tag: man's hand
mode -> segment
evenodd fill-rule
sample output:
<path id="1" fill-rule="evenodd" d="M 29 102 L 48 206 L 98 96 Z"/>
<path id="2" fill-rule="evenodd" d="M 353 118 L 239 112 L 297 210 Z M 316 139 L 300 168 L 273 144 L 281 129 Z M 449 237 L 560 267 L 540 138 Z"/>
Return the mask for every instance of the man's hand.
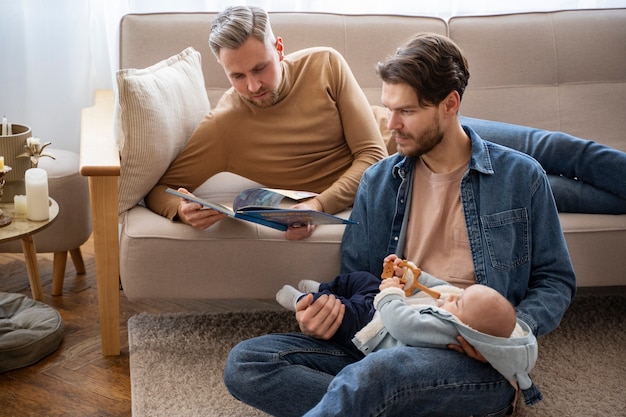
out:
<path id="1" fill-rule="evenodd" d="M 178 209 L 178 217 L 182 222 L 190 225 L 200 230 L 206 229 L 227 216 L 227 215 L 205 207 L 197 203 L 181 198 Z M 178 188 L 179 192 L 191 195 L 194 195 L 184 188 Z"/>
<path id="2" fill-rule="evenodd" d="M 303 333 L 309 336 L 324 340 L 330 339 L 335 333 L 341 324 L 345 313 L 345 305 L 338 299 L 331 295 L 323 295 L 313 302 L 313 294 L 308 294 L 301 298 L 296 305 L 296 318 Z"/>
<path id="3" fill-rule="evenodd" d="M 466 354 L 469 357 L 484 363 L 487 363 L 487 361 L 482 354 L 478 351 L 461 336 L 458 336 L 457 339 L 461 345 L 449 344 L 447 348 L 457 351 L 457 352 Z"/>
<path id="4" fill-rule="evenodd" d="M 285 237 L 289 240 L 302 240 L 310 237 L 315 229 L 314 225 L 305 224 L 299 225 L 289 226 L 288 230 L 285 233 Z M 305 210 L 310 210 L 323 211 L 322 207 L 318 200 L 313 198 L 300 203 L 295 205 L 291 208 Z"/>
<path id="5" fill-rule="evenodd" d="M 297 225 L 289 226 L 287 231 L 285 231 L 285 235 L 286 239 L 291 240 L 302 240 L 310 237 L 315 229 L 315 225 L 310 225 Z"/>

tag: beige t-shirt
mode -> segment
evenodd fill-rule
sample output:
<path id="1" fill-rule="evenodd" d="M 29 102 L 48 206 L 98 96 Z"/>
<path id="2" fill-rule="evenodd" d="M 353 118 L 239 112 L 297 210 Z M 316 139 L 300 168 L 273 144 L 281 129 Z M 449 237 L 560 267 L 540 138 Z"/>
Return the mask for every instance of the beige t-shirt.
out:
<path id="1" fill-rule="evenodd" d="M 419 158 L 416 162 L 413 184 L 413 191 L 408 223 L 405 256 L 410 259 L 423 270 L 458 287 L 464 288 L 476 282 L 460 195 L 460 180 L 467 169 L 466 165 L 453 172 L 444 174 L 434 174 Z"/>

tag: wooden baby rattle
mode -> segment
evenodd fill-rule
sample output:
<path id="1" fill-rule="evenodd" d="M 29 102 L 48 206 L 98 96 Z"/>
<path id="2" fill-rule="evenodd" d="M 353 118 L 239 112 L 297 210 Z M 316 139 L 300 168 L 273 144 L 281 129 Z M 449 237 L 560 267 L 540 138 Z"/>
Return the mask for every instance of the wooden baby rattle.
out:
<path id="1" fill-rule="evenodd" d="M 398 265 L 399 267 L 406 268 L 403 275 L 400 279 L 400 282 L 404 284 L 404 288 L 406 296 L 412 295 L 415 288 L 425 292 L 432 297 L 436 299 L 440 299 L 440 293 L 425 286 L 417 281 L 422 271 L 414 263 L 403 259 Z M 384 264 L 384 268 L 380 278 L 384 279 L 394 277 L 394 263 L 390 261 Z"/>

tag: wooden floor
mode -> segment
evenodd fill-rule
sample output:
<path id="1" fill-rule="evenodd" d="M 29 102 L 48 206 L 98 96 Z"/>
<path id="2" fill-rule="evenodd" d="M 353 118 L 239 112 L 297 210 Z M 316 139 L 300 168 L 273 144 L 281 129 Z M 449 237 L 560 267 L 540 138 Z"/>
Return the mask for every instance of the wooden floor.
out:
<path id="1" fill-rule="evenodd" d="M 270 300 L 198 301 L 159 301 L 132 303 L 127 300 L 121 291 L 121 355 L 117 357 L 104 357 L 100 349 L 100 343 L 93 243 L 91 239 L 81 247 L 87 271 L 84 275 L 77 275 L 70 258 L 67 263 L 63 296 L 51 297 L 52 254 L 40 254 L 38 258 L 44 293 L 44 302 L 58 310 L 63 318 L 65 326 L 64 339 L 58 350 L 34 365 L 0 374 L 0 417 L 53 416 L 131 416 L 131 402 L 128 343 L 126 322 L 128 318 L 139 312 L 196 311 L 225 311 L 265 306 L 278 307 Z M 23 254 L 0 254 L 0 292 L 23 293 L 31 297 Z"/>

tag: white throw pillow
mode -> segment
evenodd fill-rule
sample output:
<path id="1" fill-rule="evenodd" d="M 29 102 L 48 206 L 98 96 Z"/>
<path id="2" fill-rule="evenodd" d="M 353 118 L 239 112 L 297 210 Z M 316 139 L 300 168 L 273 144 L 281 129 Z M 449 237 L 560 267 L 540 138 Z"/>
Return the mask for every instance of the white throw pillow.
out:
<path id="1" fill-rule="evenodd" d="M 153 188 L 174 159 L 184 147 L 198 124 L 210 110 L 210 104 L 206 92 L 202 70 L 200 53 L 190 47 L 178 54 L 144 69 L 124 69 L 117 72 L 117 83 L 116 132 L 118 144 L 121 150 L 121 169 L 119 185 L 119 214 L 122 214 L 142 201 L 147 193 Z"/>

